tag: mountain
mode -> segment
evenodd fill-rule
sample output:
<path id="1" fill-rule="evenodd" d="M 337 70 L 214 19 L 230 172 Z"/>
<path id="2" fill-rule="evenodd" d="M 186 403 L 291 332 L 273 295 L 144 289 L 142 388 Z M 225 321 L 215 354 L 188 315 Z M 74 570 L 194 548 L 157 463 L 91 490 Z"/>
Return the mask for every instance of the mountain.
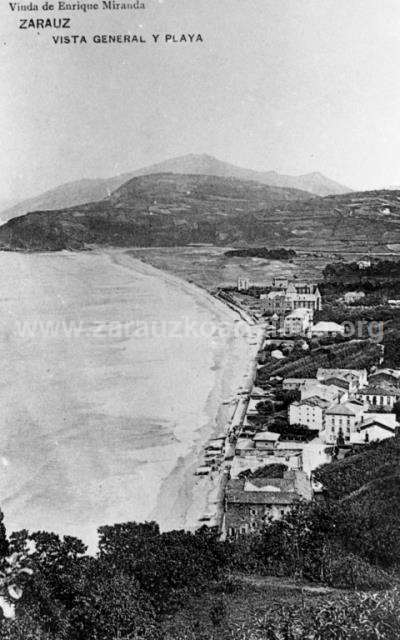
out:
<path id="1" fill-rule="evenodd" d="M 71 249 L 82 249 L 89 244 L 116 246 L 180 246 L 193 243 L 209 243 L 222 246 L 244 247 L 253 246 L 282 247 L 318 251 L 368 251 L 376 246 L 400 244 L 400 191 L 387 190 L 350 193 L 324 197 L 310 197 L 309 193 L 300 190 L 269 186 L 256 182 L 216 176 L 166 173 L 133 177 L 102 200 L 54 211 L 37 211 L 10 220 L 0 228 L 0 249 L 46 250 Z"/>
<path id="2" fill-rule="evenodd" d="M 319 173 L 312 173 L 299 176 L 282 175 L 273 171 L 267 172 L 260 172 L 238 167 L 205 154 L 201 155 L 191 154 L 171 159 L 128 173 L 106 179 L 94 179 L 82 180 L 66 183 L 33 198 L 27 199 L 3 210 L 0 203 L 0 219 L 6 220 L 26 213 L 30 211 L 60 209 L 103 199 L 124 183 L 134 177 L 157 173 L 171 173 L 201 175 L 213 175 L 221 177 L 232 177 L 244 180 L 254 180 L 267 185 L 304 190 L 312 194 L 321 196 L 345 193 L 351 191 L 346 187 L 342 186 Z"/>
<path id="3" fill-rule="evenodd" d="M 221 244 L 241 241 L 245 238 L 253 242 L 264 226 L 264 218 L 262 213 L 259 221 L 254 217 L 257 213 L 285 206 L 290 202 L 308 200 L 309 194 L 299 190 L 268 186 L 255 182 L 205 175 L 162 173 L 136 177 L 123 184 L 110 195 L 99 201 L 53 211 L 36 211 L 12 219 L 0 228 L 0 249 L 45 250 L 80 249 L 89 244 L 121 246 L 182 245 L 190 243 L 208 243 Z"/>
<path id="4" fill-rule="evenodd" d="M 349 193 L 350 189 L 326 177 L 319 172 L 295 176 L 280 174 L 274 171 L 263 172 L 242 168 L 226 162 L 221 161 L 212 156 L 205 154 L 200 155 L 190 154 L 153 165 L 138 171 L 134 175 L 141 175 L 162 172 L 183 173 L 206 175 L 214 175 L 224 177 L 233 177 L 244 180 L 253 180 L 267 185 L 288 188 L 294 188 L 306 191 L 314 195 L 323 196 L 334 194 Z"/>

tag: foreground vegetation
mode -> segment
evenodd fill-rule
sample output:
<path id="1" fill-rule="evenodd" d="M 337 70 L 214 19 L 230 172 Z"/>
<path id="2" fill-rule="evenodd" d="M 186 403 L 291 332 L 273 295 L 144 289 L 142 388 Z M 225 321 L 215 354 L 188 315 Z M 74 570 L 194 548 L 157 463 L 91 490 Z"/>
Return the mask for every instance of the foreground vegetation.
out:
<path id="1" fill-rule="evenodd" d="M 366 446 L 361 453 L 320 468 L 316 476 L 325 486 L 323 499 L 307 503 L 299 502 L 282 520 L 267 522 L 262 533 L 243 537 L 233 541 L 220 541 L 216 531 L 205 528 L 193 534 L 182 531 L 161 533 L 155 523 L 127 523 L 99 528 L 99 549 L 96 557 L 87 555 L 85 546 L 79 539 L 43 532 L 16 532 L 7 537 L 4 527 L 0 530 L 0 552 L 3 578 L 2 592 L 8 594 L 7 586 L 22 590 L 22 598 L 16 601 L 16 619 L 0 621 L 0 640 L 134 640 L 230 638 L 239 640 L 268 638 L 272 640 L 309 638 L 328 640 L 335 638 L 368 638 L 394 640 L 399 637 L 400 615 L 397 586 L 400 557 L 400 439 L 394 438 L 383 443 Z M 313 583 L 337 589 L 316 596 L 301 587 Z"/>

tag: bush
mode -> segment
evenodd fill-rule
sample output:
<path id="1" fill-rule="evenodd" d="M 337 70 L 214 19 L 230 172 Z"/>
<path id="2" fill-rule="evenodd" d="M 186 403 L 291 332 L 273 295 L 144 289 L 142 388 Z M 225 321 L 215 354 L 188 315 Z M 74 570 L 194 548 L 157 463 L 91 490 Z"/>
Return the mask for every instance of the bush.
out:
<path id="1" fill-rule="evenodd" d="M 324 571 L 326 583 L 333 587 L 343 589 L 372 590 L 370 589 L 381 590 L 388 589 L 393 586 L 393 582 L 391 578 L 387 573 L 375 566 L 370 565 L 359 557 L 353 554 L 346 554 L 342 549 L 336 550 L 335 556 L 325 563 Z"/>

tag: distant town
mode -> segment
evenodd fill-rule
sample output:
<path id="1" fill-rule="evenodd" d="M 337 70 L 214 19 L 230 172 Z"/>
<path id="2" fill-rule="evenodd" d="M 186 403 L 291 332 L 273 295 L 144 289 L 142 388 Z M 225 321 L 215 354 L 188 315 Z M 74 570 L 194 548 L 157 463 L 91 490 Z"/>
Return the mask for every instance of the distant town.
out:
<path id="1" fill-rule="evenodd" d="M 242 390 L 234 401 L 234 411 L 225 432 L 209 441 L 205 450 L 203 464 L 195 471 L 198 476 L 217 476 L 220 486 L 215 508 L 201 518 L 201 523 L 219 527 L 222 538 L 232 538 L 251 533 L 261 533 L 267 522 L 280 519 L 290 512 L 296 502 L 323 497 L 324 487 L 314 472 L 320 467 L 363 450 L 367 444 L 395 437 L 400 425 L 400 368 L 385 366 L 385 347 L 377 330 L 380 308 L 384 317 L 398 307 L 398 301 L 389 298 L 368 300 L 369 293 L 364 292 L 387 264 L 367 257 L 349 265 L 339 265 L 339 269 L 349 270 L 365 284 L 354 290 L 347 285 L 340 286 L 333 296 L 330 284 L 300 281 L 283 276 L 275 276 L 270 284 L 255 284 L 240 276 L 236 286 L 217 290 L 215 294 L 252 323 L 263 327 L 252 386 Z M 378 315 L 371 320 L 354 320 L 354 311 L 361 312 L 372 308 Z M 334 317 L 339 307 L 343 322 L 322 319 L 326 298 L 329 310 L 325 315 Z M 398 262 L 388 266 L 393 274 Z M 328 266 L 325 275 L 328 282 L 330 270 Z"/>

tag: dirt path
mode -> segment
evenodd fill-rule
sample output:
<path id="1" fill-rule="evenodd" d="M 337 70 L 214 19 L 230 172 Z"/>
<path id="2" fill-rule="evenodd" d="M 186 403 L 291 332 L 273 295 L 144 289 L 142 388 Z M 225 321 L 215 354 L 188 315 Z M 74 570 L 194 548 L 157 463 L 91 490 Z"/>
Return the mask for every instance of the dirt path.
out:
<path id="1" fill-rule="evenodd" d="M 299 592 L 303 592 L 311 594 L 320 595 L 337 592 L 337 590 L 326 586 L 309 583 L 302 581 L 297 581 L 290 578 L 271 576 L 259 576 L 240 574 L 235 574 L 235 577 L 243 583 L 248 584 L 261 590 L 269 588 L 290 590 Z"/>

